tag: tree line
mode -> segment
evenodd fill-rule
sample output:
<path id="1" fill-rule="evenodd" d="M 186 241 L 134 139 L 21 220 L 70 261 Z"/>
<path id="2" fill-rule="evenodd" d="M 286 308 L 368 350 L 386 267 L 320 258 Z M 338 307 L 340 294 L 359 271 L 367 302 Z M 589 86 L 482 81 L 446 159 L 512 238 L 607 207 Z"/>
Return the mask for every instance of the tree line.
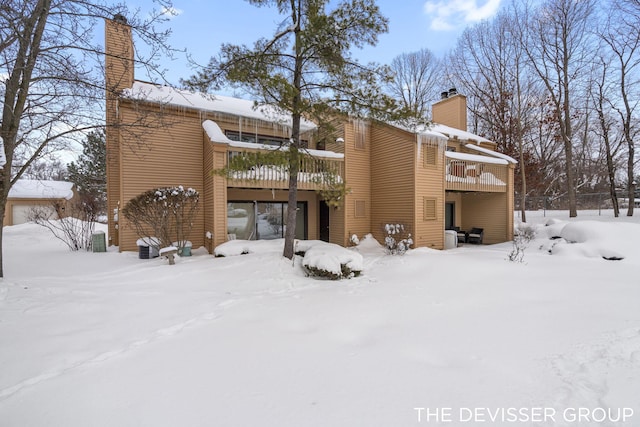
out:
<path id="1" fill-rule="evenodd" d="M 397 56 L 390 66 L 395 77 L 388 91 L 418 115 L 429 114 L 427 107 L 442 88 L 455 87 L 468 98 L 470 131 L 496 142 L 499 150 L 519 160 L 516 172 L 516 190 L 524 220 L 527 196 L 543 196 L 549 199 L 564 197 L 568 199 L 570 217 L 577 216 L 576 193 L 609 193 L 615 216 L 619 215 L 618 198 L 628 198 L 627 216 L 633 215 L 634 191 L 638 181 L 636 172 L 635 143 L 639 131 L 638 122 L 640 39 L 640 0 L 634 0 L 548 0 L 537 3 L 513 1 L 492 18 L 465 29 L 452 52 L 438 59 L 428 50 Z"/>

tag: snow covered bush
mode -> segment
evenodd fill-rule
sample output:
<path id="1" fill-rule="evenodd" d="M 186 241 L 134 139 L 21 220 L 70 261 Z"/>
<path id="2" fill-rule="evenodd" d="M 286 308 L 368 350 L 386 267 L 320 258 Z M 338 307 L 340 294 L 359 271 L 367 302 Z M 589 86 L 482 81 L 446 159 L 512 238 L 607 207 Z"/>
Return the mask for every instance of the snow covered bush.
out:
<path id="1" fill-rule="evenodd" d="M 514 262 L 524 262 L 524 253 L 529 244 L 535 237 L 535 230 L 533 226 L 528 225 L 525 223 L 520 223 L 515 227 L 514 232 L 513 246 L 512 250 L 508 256 L 508 260 Z"/>
<path id="2" fill-rule="evenodd" d="M 158 240 L 158 249 L 176 242 L 180 245 L 188 239 L 199 204 L 199 193 L 190 187 L 186 189 L 182 186 L 153 189 L 145 192 L 130 200 L 121 211 L 126 219 L 131 222 L 139 237 L 155 236 Z"/>
<path id="3" fill-rule="evenodd" d="M 385 238 L 385 244 L 386 252 L 391 255 L 403 255 L 414 243 L 409 232 L 404 238 L 403 236 L 405 232 L 405 228 L 403 224 L 385 224 L 385 231 L 387 235 Z"/>
<path id="4" fill-rule="evenodd" d="M 88 251 L 92 249 L 92 237 L 95 227 L 95 223 L 97 216 L 97 211 L 93 205 L 85 203 L 85 199 L 81 198 L 69 203 L 58 201 L 54 201 L 51 205 L 45 206 L 37 206 L 31 209 L 29 213 L 29 219 L 37 224 L 49 229 L 55 237 L 62 241 L 73 251 L 84 250 Z"/>
<path id="5" fill-rule="evenodd" d="M 298 241 L 296 248 L 296 254 L 303 256 L 302 265 L 305 272 L 308 276 L 332 280 L 338 280 L 346 278 L 358 277 L 361 273 L 363 269 L 363 257 L 358 253 L 338 245 L 321 241 Z"/>

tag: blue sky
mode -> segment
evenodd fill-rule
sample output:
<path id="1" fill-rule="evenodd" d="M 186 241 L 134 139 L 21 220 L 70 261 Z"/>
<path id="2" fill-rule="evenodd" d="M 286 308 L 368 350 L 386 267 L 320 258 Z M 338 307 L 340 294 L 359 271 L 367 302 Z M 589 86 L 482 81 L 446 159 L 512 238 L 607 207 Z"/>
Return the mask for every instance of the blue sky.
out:
<path id="1" fill-rule="evenodd" d="M 388 64 L 397 55 L 427 48 L 440 57 L 454 47 L 457 37 L 465 27 L 494 16 L 504 0 L 378 0 L 377 3 L 383 15 L 390 19 L 389 32 L 380 36 L 378 46 L 354 52 L 355 56 L 363 62 L 374 61 Z M 250 45 L 259 38 L 271 36 L 283 18 L 274 8 L 256 7 L 243 0 L 174 0 L 175 13 L 168 24 L 173 32 L 169 42 L 176 48 L 185 48 L 200 63 L 205 64 L 211 56 L 216 55 L 222 43 L 246 44 Z M 162 65 L 168 69 L 166 77 L 170 83 L 176 84 L 180 78 L 190 76 L 194 72 L 188 67 L 185 55 L 178 55 L 174 61 L 164 60 Z M 143 11 L 150 6 L 150 2 L 140 0 L 139 4 Z M 137 75 L 141 79 L 145 78 L 141 75 Z"/>

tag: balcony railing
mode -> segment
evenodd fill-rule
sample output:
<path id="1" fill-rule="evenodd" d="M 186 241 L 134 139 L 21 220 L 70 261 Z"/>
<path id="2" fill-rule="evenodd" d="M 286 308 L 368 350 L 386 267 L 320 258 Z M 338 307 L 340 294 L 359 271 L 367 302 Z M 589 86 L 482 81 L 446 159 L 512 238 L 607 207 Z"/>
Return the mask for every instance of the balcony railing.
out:
<path id="1" fill-rule="evenodd" d="M 300 167 L 298 174 L 298 190 L 318 190 L 324 188 L 328 185 L 342 182 L 344 175 L 344 159 L 337 157 L 324 158 L 315 155 L 301 158 Z M 227 179 L 227 187 L 233 187 L 272 189 L 288 189 L 289 173 L 286 167 L 278 165 L 260 165 L 251 167 L 241 171 L 231 171 Z M 243 155 L 244 151 L 229 151 L 230 156 Z"/>
<path id="2" fill-rule="evenodd" d="M 502 192 L 507 192 L 508 168 L 506 164 L 487 163 L 479 161 L 462 160 L 446 158 L 446 190 L 461 191 Z"/>

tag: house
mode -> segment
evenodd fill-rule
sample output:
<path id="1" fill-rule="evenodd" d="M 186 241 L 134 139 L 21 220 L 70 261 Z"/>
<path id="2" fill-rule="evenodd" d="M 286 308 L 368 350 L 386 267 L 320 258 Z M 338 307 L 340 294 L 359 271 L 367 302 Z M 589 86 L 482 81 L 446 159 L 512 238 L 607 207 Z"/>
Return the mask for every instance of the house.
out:
<path id="1" fill-rule="evenodd" d="M 51 212 L 52 218 L 56 218 L 61 215 L 67 204 L 74 196 L 73 183 L 64 181 L 18 179 L 9 191 L 8 196 L 3 226 L 12 225 L 16 225 L 28 222 L 31 214 L 34 209 L 44 209 Z"/>
<path id="2" fill-rule="evenodd" d="M 480 227 L 484 229 L 484 244 L 511 240 L 513 231 L 513 180 L 514 160 L 495 151 L 495 143 L 466 132 L 466 98 L 460 94 L 449 92 L 433 107 L 433 118 L 439 124 L 429 128 L 402 126 L 350 118 L 336 122 L 332 135 L 322 135 L 313 123 L 303 120 L 301 136 L 312 157 L 302 165 L 299 177 L 297 238 L 324 240 L 346 246 L 354 234 L 361 237 L 370 232 L 381 242 L 385 236 L 385 223 L 403 224 L 418 247 L 444 248 L 445 228 L 456 226 L 465 229 Z M 195 221 L 190 239 L 195 247 L 204 246 L 209 250 L 229 239 L 266 239 L 282 237 L 287 206 L 287 176 L 280 168 L 265 166 L 227 177 L 211 174 L 212 170 L 223 168 L 229 159 L 245 152 L 274 149 L 290 137 L 290 117 L 268 107 L 254 108 L 253 102 L 229 97 L 203 95 L 134 80 L 132 32 L 124 17 L 106 21 L 107 133 L 107 186 L 109 221 L 109 243 L 123 250 L 136 250 L 137 234 L 118 212 L 130 199 L 151 188 L 180 185 L 196 189 L 200 194 L 201 208 Z M 327 184 L 316 178 L 329 171 L 349 188 L 340 208 L 330 207 L 317 193 Z"/>

